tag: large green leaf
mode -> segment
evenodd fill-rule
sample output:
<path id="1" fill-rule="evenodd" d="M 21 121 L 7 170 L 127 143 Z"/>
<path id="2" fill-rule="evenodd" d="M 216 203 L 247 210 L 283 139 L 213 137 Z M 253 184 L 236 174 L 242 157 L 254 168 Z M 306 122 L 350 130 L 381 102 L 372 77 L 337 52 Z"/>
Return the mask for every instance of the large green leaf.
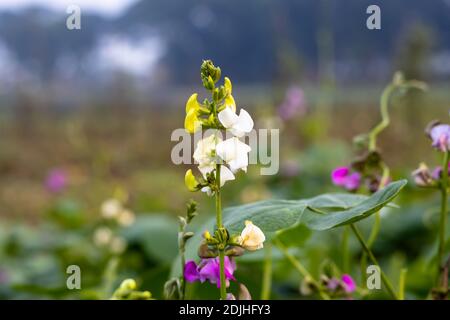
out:
<path id="1" fill-rule="evenodd" d="M 362 220 L 389 204 L 406 184 L 406 179 L 392 183 L 370 196 L 337 193 L 321 195 L 313 198 L 300 200 L 267 200 L 228 208 L 224 210 L 223 219 L 224 224 L 231 234 L 238 234 L 244 227 L 245 220 L 250 220 L 256 225 L 261 228 L 268 238 L 281 231 L 290 229 L 302 224 L 313 230 L 326 230 Z M 189 241 L 186 247 L 186 259 L 196 259 L 196 251 L 201 240 L 201 234 L 203 230 L 213 231 L 215 227 L 215 219 L 211 219 Z M 178 264 L 174 265 L 179 271 Z"/>
<path id="2" fill-rule="evenodd" d="M 385 206 L 396 197 L 402 188 L 406 185 L 407 181 L 405 180 L 401 180 L 392 183 L 355 205 L 350 204 L 348 201 L 345 203 L 348 207 L 344 210 L 339 210 L 339 208 L 330 211 L 314 210 L 321 207 L 319 202 L 315 207 L 308 201 L 308 207 L 304 212 L 301 221 L 303 223 L 313 230 L 325 230 L 344 225 L 353 223 L 363 219 L 378 211 Z"/>

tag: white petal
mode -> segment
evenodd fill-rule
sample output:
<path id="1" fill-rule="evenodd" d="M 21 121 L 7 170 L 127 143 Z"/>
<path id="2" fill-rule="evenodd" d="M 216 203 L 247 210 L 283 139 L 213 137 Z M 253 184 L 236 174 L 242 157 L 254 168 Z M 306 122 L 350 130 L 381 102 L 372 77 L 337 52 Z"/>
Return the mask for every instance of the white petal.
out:
<path id="1" fill-rule="evenodd" d="M 219 143 L 216 147 L 216 154 L 225 161 L 227 162 L 232 160 L 235 158 L 235 154 L 237 150 L 235 138 L 231 138 Z"/>
<path id="2" fill-rule="evenodd" d="M 241 169 L 246 172 L 247 171 L 248 163 L 248 155 L 246 154 L 244 154 L 231 161 L 228 163 L 230 167 L 230 168 L 234 173 Z"/>
<path id="3" fill-rule="evenodd" d="M 212 196 L 213 194 L 213 193 L 210 187 L 203 187 L 201 190 L 201 191 L 206 193 L 208 196 Z"/>
<path id="4" fill-rule="evenodd" d="M 222 142 L 217 145 L 216 151 L 217 155 L 230 165 L 231 172 L 235 172 L 240 169 L 246 171 L 248 164 L 248 154 L 251 150 L 250 146 L 249 146 L 242 142 L 238 138 L 234 137 Z"/>
<path id="5" fill-rule="evenodd" d="M 216 165 L 203 165 L 198 167 L 199 170 L 202 174 L 205 179 L 206 179 L 208 173 L 212 172 L 213 170 L 214 172 L 215 166 Z"/>
<path id="6" fill-rule="evenodd" d="M 237 123 L 236 122 L 235 127 L 239 127 L 240 130 L 246 133 L 248 133 L 253 129 L 254 123 L 250 115 L 246 110 L 242 109 L 241 108 Z"/>
<path id="7" fill-rule="evenodd" d="M 220 173 L 220 185 L 222 186 L 224 185 L 226 181 L 230 181 L 235 179 L 235 177 L 231 170 L 225 166 L 221 166 Z"/>
<path id="8" fill-rule="evenodd" d="M 238 122 L 239 118 L 233 111 L 230 107 L 226 107 L 225 109 L 220 112 L 219 112 L 218 116 L 219 120 L 225 128 L 231 128 L 234 124 Z"/>
<path id="9" fill-rule="evenodd" d="M 194 152 L 193 157 L 196 162 L 197 163 L 201 166 L 209 164 L 214 161 L 214 157 L 212 157 L 212 153 L 215 149 L 217 143 L 221 141 L 220 137 L 219 137 L 215 134 L 213 134 L 209 136 L 198 141 L 197 146 Z"/>

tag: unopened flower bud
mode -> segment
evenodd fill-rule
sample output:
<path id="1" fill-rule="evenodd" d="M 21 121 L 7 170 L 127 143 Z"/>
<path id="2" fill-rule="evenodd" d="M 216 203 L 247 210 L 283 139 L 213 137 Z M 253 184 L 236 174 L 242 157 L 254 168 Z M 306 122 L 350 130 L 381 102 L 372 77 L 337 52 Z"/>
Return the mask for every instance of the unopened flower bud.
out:
<path id="1" fill-rule="evenodd" d="M 416 185 L 421 187 L 425 187 L 430 186 L 433 184 L 433 180 L 430 172 L 428 168 L 425 163 L 420 163 L 419 168 L 412 172 L 412 176 Z"/>
<path id="2" fill-rule="evenodd" d="M 237 256 L 241 256 L 243 255 L 245 251 L 244 248 L 237 246 L 233 246 L 226 249 L 225 254 L 227 256 L 232 256 L 236 257 Z"/>
<path id="3" fill-rule="evenodd" d="M 197 253 L 200 258 L 204 259 L 217 257 L 217 254 L 218 256 L 217 250 L 211 249 L 206 242 L 202 242 L 201 245 L 200 245 Z"/>
<path id="4" fill-rule="evenodd" d="M 246 286 L 241 283 L 240 282 L 239 287 L 238 300 L 252 300 L 251 294 L 250 293 Z"/>

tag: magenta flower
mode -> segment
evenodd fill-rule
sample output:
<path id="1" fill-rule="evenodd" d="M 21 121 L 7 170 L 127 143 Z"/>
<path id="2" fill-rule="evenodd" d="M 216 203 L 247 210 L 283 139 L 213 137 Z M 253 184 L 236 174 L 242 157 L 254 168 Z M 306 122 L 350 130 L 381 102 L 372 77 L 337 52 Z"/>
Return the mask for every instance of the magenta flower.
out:
<path id="1" fill-rule="evenodd" d="M 286 120 L 290 119 L 296 115 L 301 115 L 305 114 L 306 110 L 305 98 L 303 91 L 300 87 L 292 86 L 286 91 L 285 98 L 282 104 L 278 108 L 278 114 L 282 120 Z"/>
<path id="2" fill-rule="evenodd" d="M 46 187 L 50 192 L 57 193 L 61 192 L 66 187 L 67 183 L 67 174 L 65 170 L 61 169 L 52 169 L 47 175 L 45 182 Z"/>
<path id="3" fill-rule="evenodd" d="M 450 151 L 450 125 L 444 124 L 436 124 L 429 129 L 428 133 L 430 138 L 432 141 L 432 146 L 443 152 L 445 152 Z"/>
<path id="4" fill-rule="evenodd" d="M 187 282 L 192 282 L 199 281 L 203 283 L 207 280 L 212 284 L 216 284 L 219 289 L 220 287 L 220 266 L 219 259 L 217 256 L 216 258 L 204 259 L 197 265 L 194 261 L 191 260 L 186 262 L 184 270 L 184 276 Z M 230 286 L 229 285 L 229 280 L 235 280 L 233 274 L 236 269 L 236 264 L 226 255 L 225 260 L 224 270 L 226 281 L 226 287 Z"/>
<path id="5" fill-rule="evenodd" d="M 356 284 L 352 277 L 350 275 L 346 274 L 343 274 L 341 278 L 345 292 L 347 293 L 351 293 L 355 291 L 356 289 Z"/>
<path id="6" fill-rule="evenodd" d="M 332 181 L 335 185 L 343 187 L 350 191 L 354 191 L 359 188 L 361 181 L 361 177 L 360 173 L 356 172 L 351 172 L 349 167 L 339 167 L 334 170 L 333 171 L 331 175 Z"/>

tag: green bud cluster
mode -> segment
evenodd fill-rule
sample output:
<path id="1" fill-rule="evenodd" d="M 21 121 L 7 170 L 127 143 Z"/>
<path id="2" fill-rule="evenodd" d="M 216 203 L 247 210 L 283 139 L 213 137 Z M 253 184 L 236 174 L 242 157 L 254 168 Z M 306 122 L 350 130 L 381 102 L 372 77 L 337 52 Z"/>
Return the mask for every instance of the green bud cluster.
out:
<path id="1" fill-rule="evenodd" d="M 215 85 L 219 80 L 221 76 L 221 70 L 219 67 L 215 67 L 212 61 L 210 60 L 204 60 L 201 66 L 201 77 L 203 85 L 207 90 L 213 90 Z"/>
<path id="2" fill-rule="evenodd" d="M 201 243 L 198 250 L 198 256 L 201 258 L 213 258 L 218 256 L 220 250 L 224 250 L 226 256 L 240 256 L 246 251 L 241 247 L 239 245 L 239 236 L 231 236 L 226 228 L 222 227 L 215 230 L 214 235 L 212 235 L 207 231 L 204 232 L 203 237 L 204 239 Z"/>

